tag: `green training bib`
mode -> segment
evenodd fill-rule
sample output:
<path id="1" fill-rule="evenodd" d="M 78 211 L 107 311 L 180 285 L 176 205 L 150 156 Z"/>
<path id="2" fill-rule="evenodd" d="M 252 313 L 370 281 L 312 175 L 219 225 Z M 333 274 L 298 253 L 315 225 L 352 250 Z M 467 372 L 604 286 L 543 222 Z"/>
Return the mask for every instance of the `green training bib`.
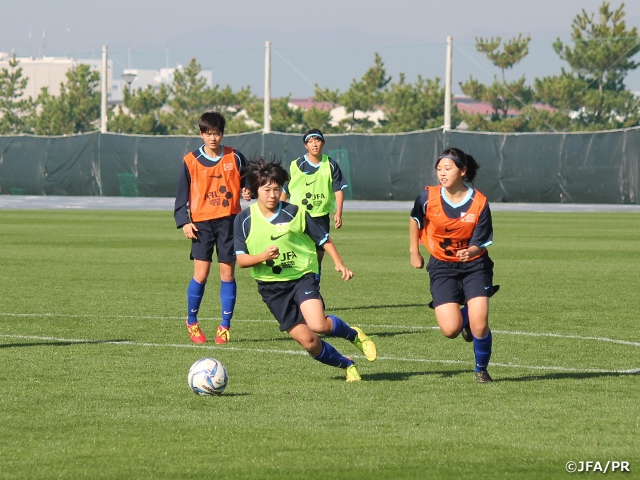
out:
<path id="1" fill-rule="evenodd" d="M 323 154 L 320 165 L 315 173 L 311 175 L 304 174 L 297 165 L 297 159 L 292 162 L 290 168 L 290 173 L 289 190 L 291 202 L 304 208 L 313 217 L 317 217 L 329 214 L 335 209 L 335 193 L 332 187 L 333 181 L 329 157 Z"/>
<path id="2" fill-rule="evenodd" d="M 299 208 L 294 218 L 288 223 L 273 224 L 265 218 L 255 202 L 250 206 L 251 216 L 251 228 L 246 242 L 250 255 L 262 254 L 268 246 L 277 245 L 280 254 L 277 259 L 264 262 L 252 267 L 251 276 L 258 280 L 267 282 L 274 281 L 289 281 L 298 279 L 307 273 L 319 273 L 315 242 L 305 233 L 306 224 L 305 209 Z"/>

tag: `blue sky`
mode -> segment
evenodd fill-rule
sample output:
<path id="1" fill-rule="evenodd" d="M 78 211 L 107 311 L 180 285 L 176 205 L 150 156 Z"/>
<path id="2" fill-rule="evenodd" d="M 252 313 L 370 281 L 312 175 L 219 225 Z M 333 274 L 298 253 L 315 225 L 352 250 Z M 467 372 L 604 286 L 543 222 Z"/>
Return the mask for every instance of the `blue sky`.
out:
<path id="1" fill-rule="evenodd" d="M 291 94 L 295 97 L 312 96 L 314 84 L 333 89 L 345 90 L 353 78 L 359 78 L 373 61 L 374 52 L 380 53 L 394 82 L 403 71 L 411 82 L 419 75 L 427 78 L 444 77 L 445 40 L 448 34 L 454 37 L 454 91 L 459 91 L 458 83 L 472 76 L 486 83 L 499 73 L 488 60 L 475 52 L 474 41 L 475 36 L 511 38 L 521 32 L 532 36 L 529 56 L 508 74 L 509 78 L 526 77 L 530 83 L 535 77 L 559 73 L 563 64 L 550 47 L 556 37 L 569 38 L 573 19 L 583 8 L 594 13 L 602 3 L 598 0 L 538 0 L 534 2 L 519 0 L 449 0 L 445 2 L 421 0 L 325 0 L 321 2 L 304 2 L 288 0 L 220 2 L 157 0 L 99 2 L 74 0 L 33 0 L 29 2 L 5 2 L 0 19 L 0 51 L 15 51 L 18 56 L 65 55 L 80 57 L 99 57 L 102 44 L 108 45 L 117 77 L 123 68 L 158 68 L 183 64 L 195 57 L 204 68 L 213 70 L 214 82 L 236 88 L 249 85 L 258 96 L 263 94 L 264 58 L 264 41 L 272 41 L 272 86 L 274 96 Z M 640 26 L 640 2 L 626 2 L 627 26 Z M 640 72 L 639 68 L 626 79 L 630 89 L 640 92 Z"/>

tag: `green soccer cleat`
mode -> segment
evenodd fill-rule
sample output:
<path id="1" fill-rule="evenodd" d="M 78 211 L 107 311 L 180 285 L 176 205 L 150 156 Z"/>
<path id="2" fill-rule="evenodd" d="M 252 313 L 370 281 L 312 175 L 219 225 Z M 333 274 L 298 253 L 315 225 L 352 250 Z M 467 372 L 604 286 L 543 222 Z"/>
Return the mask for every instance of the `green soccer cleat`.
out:
<path id="1" fill-rule="evenodd" d="M 357 370 L 355 363 L 350 364 L 346 369 L 346 381 L 349 382 L 356 382 L 361 381 L 361 377 Z"/>
<path id="2" fill-rule="evenodd" d="M 377 356 L 377 351 L 376 347 L 374 343 L 360 328 L 356 327 L 351 327 L 357 332 L 357 336 L 352 342 L 358 349 L 362 351 L 368 361 L 372 362 L 376 360 Z"/>

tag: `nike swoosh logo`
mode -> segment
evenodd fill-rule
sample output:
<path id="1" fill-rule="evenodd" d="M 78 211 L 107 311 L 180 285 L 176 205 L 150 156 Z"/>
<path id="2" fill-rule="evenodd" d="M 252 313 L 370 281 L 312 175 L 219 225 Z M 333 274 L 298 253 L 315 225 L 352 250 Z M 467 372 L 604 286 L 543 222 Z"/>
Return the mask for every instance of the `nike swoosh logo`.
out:
<path id="1" fill-rule="evenodd" d="M 286 233 L 275 237 L 273 235 L 270 237 L 272 241 L 274 241 L 284 236 L 285 234 L 286 236 Z"/>
<path id="2" fill-rule="evenodd" d="M 191 312 L 192 313 L 197 313 L 198 312 L 197 308 L 196 310 L 192 309 Z"/>
<path id="3" fill-rule="evenodd" d="M 208 177 L 217 178 L 222 178 L 222 175 L 211 175 Z"/>
<path id="4" fill-rule="evenodd" d="M 445 228 L 445 232 L 449 233 L 460 229 L 461 228 L 455 228 L 451 229 Z"/>
<path id="5" fill-rule="evenodd" d="M 486 291 L 487 290 L 489 289 L 493 287 L 490 286 L 486 287 L 488 286 L 484 287 Z"/>
<path id="6" fill-rule="evenodd" d="M 231 314 L 232 312 L 223 311 L 223 314 Z"/>
<path id="7" fill-rule="evenodd" d="M 305 291 L 305 295 L 307 295 L 315 292 L 313 291 Z"/>
<path id="8" fill-rule="evenodd" d="M 315 180 L 311 182 L 306 182 L 306 186 L 308 186 L 314 183 L 315 183 L 316 180 Z"/>

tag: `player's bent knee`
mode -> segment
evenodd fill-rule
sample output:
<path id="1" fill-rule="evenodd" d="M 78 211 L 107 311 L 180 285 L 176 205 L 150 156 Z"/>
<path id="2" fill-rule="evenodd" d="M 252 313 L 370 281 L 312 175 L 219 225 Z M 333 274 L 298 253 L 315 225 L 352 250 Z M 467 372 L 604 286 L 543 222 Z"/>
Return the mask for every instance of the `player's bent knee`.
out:
<path id="1" fill-rule="evenodd" d="M 321 352 L 321 344 L 319 339 L 316 335 L 314 339 L 311 337 L 297 340 L 300 345 L 312 356 L 318 356 Z"/>
<path id="2" fill-rule="evenodd" d="M 450 338 L 457 338 L 460 333 L 460 327 L 456 328 L 447 325 L 447 326 L 440 325 L 440 330 L 445 337 Z"/>
<path id="3" fill-rule="evenodd" d="M 446 329 L 446 330 L 441 327 L 441 330 L 444 335 L 448 338 L 453 339 L 457 338 L 459 335 L 460 331 L 459 329 L 455 330 Z"/>

